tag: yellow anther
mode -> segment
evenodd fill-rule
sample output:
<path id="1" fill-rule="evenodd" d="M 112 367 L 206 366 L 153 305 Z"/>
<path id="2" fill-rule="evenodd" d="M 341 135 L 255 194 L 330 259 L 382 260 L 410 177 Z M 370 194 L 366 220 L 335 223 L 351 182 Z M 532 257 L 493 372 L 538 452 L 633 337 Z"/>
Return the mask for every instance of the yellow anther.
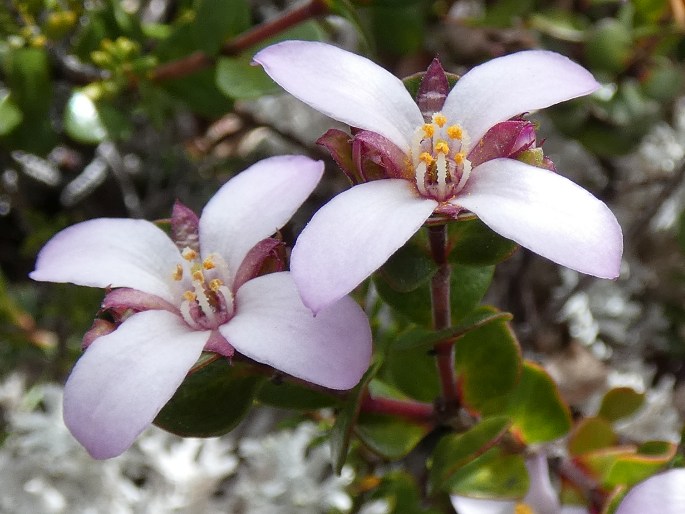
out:
<path id="1" fill-rule="evenodd" d="M 194 302 L 197 298 L 196 294 L 194 292 L 190 291 L 185 291 L 183 294 L 183 298 L 186 300 L 190 302 Z"/>
<path id="2" fill-rule="evenodd" d="M 439 142 L 435 144 L 434 148 L 435 152 L 441 153 L 447 155 L 449 152 L 449 145 L 444 141 L 439 141 Z"/>
<path id="3" fill-rule="evenodd" d="M 193 272 L 192 275 L 193 280 L 196 281 L 203 283 L 204 283 L 204 276 L 202 272 L 198 270 Z"/>
<path id="4" fill-rule="evenodd" d="M 463 164 L 464 160 L 465 160 L 465 156 L 463 152 L 459 152 L 454 155 L 454 160 L 456 163 L 457 164 Z"/>
<path id="5" fill-rule="evenodd" d="M 426 163 L 426 165 L 430 166 L 434 161 L 434 159 L 432 155 L 431 156 L 428 152 L 424 152 L 419 155 L 419 160 L 420 160 Z"/>
<path id="6" fill-rule="evenodd" d="M 447 121 L 447 119 L 444 115 L 440 113 L 437 113 L 433 115 L 433 122 L 441 128 L 444 126 Z"/>
<path id="7" fill-rule="evenodd" d="M 215 268 L 215 265 L 213 261 L 210 257 L 207 257 L 202 263 L 202 265 L 205 270 L 210 270 Z"/>
<path id="8" fill-rule="evenodd" d="M 180 281 L 182 279 L 183 275 L 183 268 L 181 264 L 176 264 L 176 268 L 172 274 L 172 278 L 176 281 Z"/>
<path id="9" fill-rule="evenodd" d="M 422 126 L 422 130 L 424 134 L 424 138 L 429 139 L 433 137 L 435 130 L 435 129 L 434 125 L 426 123 Z"/>
<path id="10" fill-rule="evenodd" d="M 222 281 L 219 279 L 214 279 L 210 281 L 209 285 L 210 289 L 214 292 L 218 291 L 220 287 L 224 285 Z"/>
<path id="11" fill-rule="evenodd" d="M 187 247 L 183 249 L 182 253 L 182 257 L 189 262 L 195 260 L 197 257 L 197 252 L 188 247 Z"/>
<path id="12" fill-rule="evenodd" d="M 463 136 L 463 131 L 460 126 L 456 125 L 450 125 L 452 126 L 448 127 L 446 131 L 449 138 L 453 139 L 457 139 L 461 140 Z"/>
<path id="13" fill-rule="evenodd" d="M 515 505 L 514 514 L 535 514 L 535 511 L 528 505 L 524 503 L 519 503 Z"/>

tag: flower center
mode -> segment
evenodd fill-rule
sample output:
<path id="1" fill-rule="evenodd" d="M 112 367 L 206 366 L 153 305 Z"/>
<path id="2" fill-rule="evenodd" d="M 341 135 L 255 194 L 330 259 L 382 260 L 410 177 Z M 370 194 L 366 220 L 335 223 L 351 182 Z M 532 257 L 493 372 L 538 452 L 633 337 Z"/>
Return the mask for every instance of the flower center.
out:
<path id="1" fill-rule="evenodd" d="M 172 274 L 172 278 L 176 281 L 182 281 L 189 286 L 182 295 L 179 310 L 186 323 L 195 329 L 202 330 L 212 330 L 225 323 L 232 317 L 234 310 L 234 296 L 226 284 L 230 275 L 228 267 L 223 259 L 218 254 L 211 254 L 201 261 L 197 251 L 186 246 L 181 253 L 185 262 L 178 263 Z"/>
<path id="2" fill-rule="evenodd" d="M 442 113 L 438 112 L 433 115 L 430 123 L 426 123 L 417 128 L 414 137 L 411 154 L 417 189 L 421 195 L 432 198 L 440 202 L 446 201 L 456 195 L 464 186 L 470 174 L 471 165 L 464 152 L 468 139 L 466 132 L 457 124 L 449 124 L 447 119 Z"/>

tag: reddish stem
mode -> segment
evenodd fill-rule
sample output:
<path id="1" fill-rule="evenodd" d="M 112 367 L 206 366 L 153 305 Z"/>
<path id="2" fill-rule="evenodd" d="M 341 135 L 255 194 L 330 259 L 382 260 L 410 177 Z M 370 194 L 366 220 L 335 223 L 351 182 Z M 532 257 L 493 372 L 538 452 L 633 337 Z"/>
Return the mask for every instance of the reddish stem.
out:
<path id="1" fill-rule="evenodd" d="M 249 48 L 272 37 L 293 26 L 312 18 L 329 13 L 330 9 L 323 0 L 312 0 L 306 4 L 285 13 L 280 17 L 257 26 L 237 36 L 223 45 L 221 49 L 221 55 L 233 56 L 239 54 Z M 182 77 L 200 71 L 213 65 L 216 58 L 203 52 L 198 51 L 177 60 L 162 64 L 152 71 L 150 79 L 154 81 L 162 81 Z"/>
<path id="2" fill-rule="evenodd" d="M 431 296 L 433 320 L 433 326 L 436 331 L 445 329 L 451 326 L 450 278 L 451 270 L 447 257 L 447 229 L 446 225 L 428 227 L 431 252 L 434 260 L 438 266 L 438 270 L 431 280 Z M 437 344 L 434 348 L 436 356 L 436 363 L 441 385 L 444 412 L 454 412 L 458 409 L 459 401 L 455 368 L 454 341 L 446 341 Z"/>
<path id="3" fill-rule="evenodd" d="M 366 413 L 384 414 L 401 417 L 421 422 L 431 422 L 434 418 L 434 409 L 433 405 L 421 402 L 400 400 L 378 397 L 376 398 L 372 397 L 367 393 L 362 399 L 360 410 Z"/>

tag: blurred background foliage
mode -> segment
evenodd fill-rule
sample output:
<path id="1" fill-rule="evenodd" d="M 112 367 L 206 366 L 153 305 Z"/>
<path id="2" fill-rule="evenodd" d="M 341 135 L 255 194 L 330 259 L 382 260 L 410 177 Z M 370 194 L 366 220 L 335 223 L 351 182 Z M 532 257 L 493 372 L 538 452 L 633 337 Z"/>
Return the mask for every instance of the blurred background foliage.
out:
<path id="1" fill-rule="evenodd" d="M 681 0 L 322 0 L 298 2 L 274 0 L 4 0 L 0 9 L 0 374 L 19 369 L 35 380 L 63 380 L 80 351 L 80 339 L 98 308 L 103 293 L 73 286 L 32 283 L 27 277 L 40 247 L 57 231 L 78 221 L 106 216 L 160 219 L 168 217 L 175 197 L 197 210 L 232 175 L 262 157 L 283 152 L 302 153 L 327 161 L 326 179 L 282 235 L 290 243 L 315 209 L 347 184 L 326 153 L 313 143 L 332 123 L 290 98 L 277 96 L 279 89 L 250 59 L 259 48 L 282 39 L 326 40 L 367 55 L 401 77 L 425 70 L 436 54 L 448 71 L 459 73 L 493 57 L 528 48 L 545 48 L 565 54 L 589 69 L 603 85 L 592 97 L 562 104 L 537 117 L 547 153 L 561 171 L 609 203 L 624 229 L 626 253 L 622 277 L 614 283 L 581 277 L 521 250 L 497 267 L 485 301 L 514 314 L 512 325 L 526 353 L 545 365 L 571 404 L 584 398 L 613 371 L 635 361 L 648 363 L 646 384 L 656 384 L 661 376 L 674 376 L 676 405 L 685 413 L 684 367 L 685 347 L 685 188 L 683 184 L 685 151 L 685 3 Z M 397 375 L 406 352 L 384 366 L 383 376 L 417 398 L 432 399 L 432 392 L 410 390 L 431 381 Z M 378 276 L 374 283 L 386 302 L 396 309 L 391 326 L 376 330 L 381 346 L 410 323 Z M 398 495 L 415 494 L 401 485 L 408 477 L 398 473 L 385 476 L 379 490 Z M 474 293 L 466 313 L 483 299 L 493 270 Z M 278 394 L 265 388 L 262 401 L 267 404 Z"/>

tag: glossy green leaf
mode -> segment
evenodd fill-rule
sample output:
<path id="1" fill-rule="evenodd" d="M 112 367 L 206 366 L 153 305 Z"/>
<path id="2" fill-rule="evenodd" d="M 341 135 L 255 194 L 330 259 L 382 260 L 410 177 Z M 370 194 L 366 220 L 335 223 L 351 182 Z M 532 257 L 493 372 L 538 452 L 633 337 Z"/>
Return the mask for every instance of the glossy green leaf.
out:
<path id="1" fill-rule="evenodd" d="M 441 489 L 458 470 L 490 449 L 507 431 L 511 423 L 508 417 L 499 416 L 485 419 L 464 433 L 456 434 L 450 434 L 442 438 L 434 449 L 430 477 L 433 488 Z"/>
<path id="2" fill-rule="evenodd" d="M 334 406 L 339 402 L 336 396 L 311 389 L 301 385 L 288 382 L 282 382 L 266 381 L 259 390 L 256 398 L 260 403 L 280 408 L 300 410 L 314 410 Z"/>
<path id="3" fill-rule="evenodd" d="M 632 53 L 634 44 L 630 30 L 621 22 L 612 18 L 607 18 L 600 21 L 590 33 L 585 46 L 586 58 L 592 68 L 614 73 L 622 72 L 629 63 Z"/>
<path id="4" fill-rule="evenodd" d="M 426 19 L 425 4 L 420 0 L 405 0 L 401 6 L 397 1 L 390 3 L 393 5 L 384 5 L 375 1 L 367 10 L 361 11 L 361 15 L 371 23 L 371 28 L 380 51 L 399 56 L 413 54 L 420 50 L 423 43 Z"/>
<path id="5" fill-rule="evenodd" d="M 494 266 L 477 267 L 462 265 L 453 265 L 450 279 L 452 292 L 451 297 L 452 319 L 457 322 L 471 312 L 479 303 L 487 291 L 491 282 L 494 271 Z M 375 273 L 374 282 L 381 298 L 392 307 L 412 321 L 423 326 L 430 327 L 432 323 L 430 285 L 426 283 L 410 292 L 399 292 L 393 289 L 380 273 Z"/>
<path id="6" fill-rule="evenodd" d="M 392 345 L 393 350 L 400 351 L 418 347 L 428 350 L 433 348 L 437 343 L 445 341 L 455 341 L 470 332 L 488 324 L 499 321 L 510 321 L 513 316 L 509 313 L 497 311 L 485 306 L 477 308 L 463 318 L 456 324 L 450 328 L 439 331 L 434 331 L 424 328 L 414 326 L 402 333 Z"/>
<path id="7" fill-rule="evenodd" d="M 658 441 L 653 441 L 642 444 L 634 455 L 625 455 L 617 459 L 610 468 L 604 480 L 605 484 L 610 487 L 622 485 L 632 486 L 656 473 L 661 470 L 675 457 L 677 450 L 677 445 L 673 443 Z"/>
<path id="8" fill-rule="evenodd" d="M 250 27 L 250 15 L 249 6 L 245 0 L 198 0 L 193 27 L 193 35 L 197 48 L 210 55 L 215 55 L 219 50 L 223 42 L 231 36 L 238 34 Z"/>
<path id="9" fill-rule="evenodd" d="M 23 115 L 21 111 L 9 94 L 3 94 L 0 91 L 0 136 L 10 133 L 16 127 L 20 124 L 23 118 Z"/>
<path id="10" fill-rule="evenodd" d="M 231 365 L 225 359 L 219 359 L 187 377 L 180 387 L 154 420 L 154 424 L 170 432 L 187 437 L 208 437 L 222 435 L 233 429 L 244 417 L 252 406 L 255 395 L 264 380 L 262 376 L 254 375 L 248 366 L 236 364 Z"/>
<path id="11" fill-rule="evenodd" d="M 529 478 L 523 456 L 519 454 L 509 454 L 496 447 L 488 450 L 482 455 L 458 469 L 445 484 L 450 493 L 471 497 L 501 499 L 520 499 L 525 495 L 529 487 Z"/>
<path id="12" fill-rule="evenodd" d="M 450 257 L 451 262 L 475 266 L 483 266 L 497 264 L 510 257 L 519 248 L 516 243 L 497 234 L 488 227 L 479 219 L 472 219 L 448 224 L 450 245 Z"/>
<path id="13" fill-rule="evenodd" d="M 582 418 L 574 428 L 569 438 L 568 446 L 570 454 L 575 455 L 579 455 L 588 452 L 598 450 L 612 446 L 617 443 L 617 437 L 611 425 L 607 420 L 599 417 Z"/>
<path id="14" fill-rule="evenodd" d="M 570 412 L 560 395 L 555 383 L 549 375 L 539 366 L 530 362 L 525 362 L 520 381 L 508 400 L 507 413 L 513 420 L 512 432 L 516 434 L 525 442 L 529 444 L 547 442 L 563 436 L 571 429 L 571 419 Z"/>
<path id="15" fill-rule="evenodd" d="M 356 387 L 350 391 L 341 408 L 337 414 L 335 422 L 331 430 L 330 438 L 331 452 L 334 470 L 338 475 L 342 471 L 348 452 L 352 433 L 359 414 L 361 400 L 369 383 L 374 378 L 382 362 L 378 358 L 368 369 Z"/>
<path id="16" fill-rule="evenodd" d="M 371 496 L 372 499 L 382 499 L 387 505 L 388 509 L 387 514 L 440 514 L 446 511 L 424 507 L 423 495 L 419 491 L 419 486 L 416 482 L 416 480 L 409 472 L 398 470 L 394 470 L 384 474 L 378 486 Z"/>
<path id="17" fill-rule="evenodd" d="M 517 339 L 506 321 L 501 319 L 487 324 L 465 334 L 455 345 L 456 370 L 463 404 L 468 408 L 484 415 L 502 414 L 509 400 L 510 394 L 517 385 L 521 372 L 521 351 Z M 497 313 L 496 309 L 482 307 L 479 312 Z"/>
<path id="18" fill-rule="evenodd" d="M 88 95 L 81 91 L 77 90 L 71 96 L 66 106 L 64 116 L 64 127 L 67 134 L 73 139 L 78 142 L 88 144 L 96 144 L 101 142 L 107 138 L 108 134 L 107 129 L 97 108 L 95 103 Z"/>
<path id="19" fill-rule="evenodd" d="M 426 252 L 416 244 L 409 242 L 402 247 L 389 258 L 379 271 L 383 278 L 393 290 L 403 293 L 413 291 L 425 283 L 434 275 L 438 268 L 435 263 Z"/>
<path id="20" fill-rule="evenodd" d="M 8 67 L 6 71 L 8 82 L 12 92 L 12 97 L 26 118 L 33 119 L 46 116 L 52 97 L 52 86 L 50 78 L 49 62 L 46 50 L 42 48 L 21 48 L 11 52 L 7 61 Z"/>
<path id="21" fill-rule="evenodd" d="M 386 357 L 386 367 L 389 378 L 396 387 L 412 398 L 420 401 L 431 402 L 439 396 L 439 382 L 434 354 L 428 349 L 418 346 L 397 351 L 391 350 Z"/>
<path id="22" fill-rule="evenodd" d="M 621 387 L 612 389 L 606 393 L 602 400 L 598 415 L 610 422 L 613 422 L 633 414 L 644 404 L 645 394 L 637 392 L 631 388 L 627 387 Z"/>
<path id="23" fill-rule="evenodd" d="M 363 413 L 359 416 L 355 432 L 362 442 L 371 450 L 387 459 L 396 460 L 406 456 L 432 428 L 429 424 L 420 424 L 394 416 L 374 413 Z"/>
<path id="24" fill-rule="evenodd" d="M 280 87 L 268 76 L 260 66 L 252 66 L 249 60 L 241 58 L 223 57 L 219 59 L 216 72 L 216 83 L 219 89 L 226 95 L 234 99 L 253 99 L 264 95 L 277 93 L 281 91 Z"/>

